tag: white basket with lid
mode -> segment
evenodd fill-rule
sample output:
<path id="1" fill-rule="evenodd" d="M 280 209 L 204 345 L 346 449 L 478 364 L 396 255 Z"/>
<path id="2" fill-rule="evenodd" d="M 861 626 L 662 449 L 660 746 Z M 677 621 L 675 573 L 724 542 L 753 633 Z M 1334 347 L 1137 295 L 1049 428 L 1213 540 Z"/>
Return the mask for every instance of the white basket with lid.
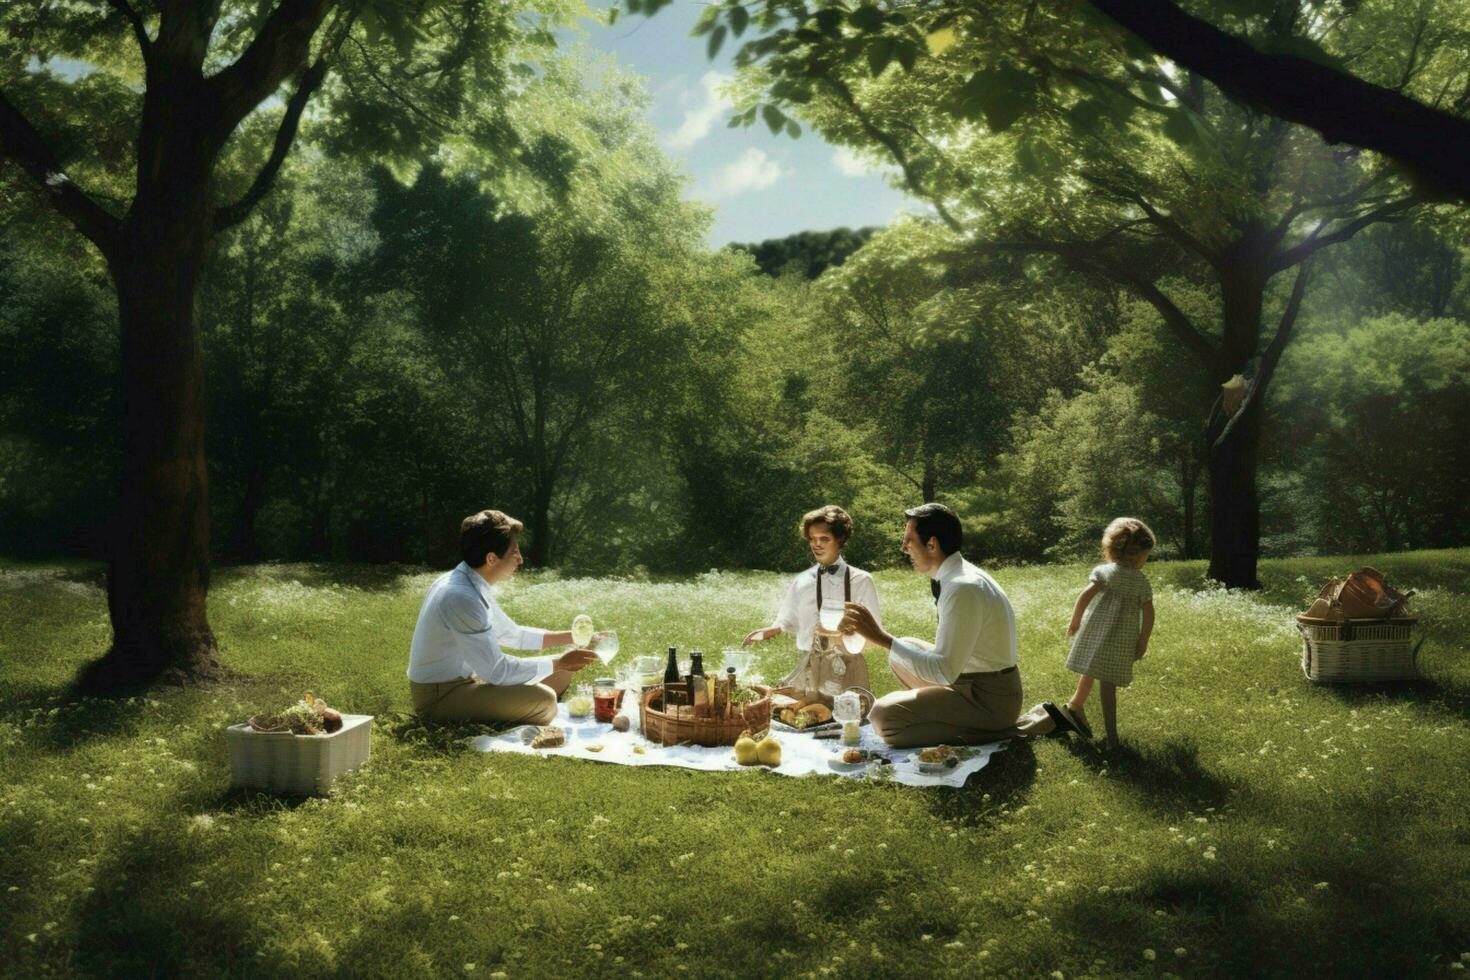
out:
<path id="1" fill-rule="evenodd" d="M 232 725 L 226 730 L 234 787 L 260 789 L 290 794 L 326 794 L 335 778 L 367 761 L 370 754 L 371 715 L 344 714 L 342 728 L 331 734 L 309 735 L 256 731 L 247 724 Z"/>

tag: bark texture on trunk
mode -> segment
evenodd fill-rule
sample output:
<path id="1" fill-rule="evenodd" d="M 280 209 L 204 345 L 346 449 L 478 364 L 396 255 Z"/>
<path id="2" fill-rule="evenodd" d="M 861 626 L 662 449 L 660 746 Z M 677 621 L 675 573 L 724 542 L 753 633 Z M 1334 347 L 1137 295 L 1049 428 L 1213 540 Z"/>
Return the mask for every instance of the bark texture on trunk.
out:
<path id="1" fill-rule="evenodd" d="M 1239 419 L 1224 439 L 1220 438 L 1228 420 L 1219 412 L 1207 433 L 1211 446 L 1209 466 L 1211 549 L 1208 576 L 1228 587 L 1258 589 L 1261 585 L 1257 576 L 1260 518 L 1256 481 L 1261 422 L 1258 404 L 1242 410 L 1250 414 Z"/>
<path id="2" fill-rule="evenodd" d="M 119 301 L 124 464 L 115 532 L 109 544 L 108 601 L 114 635 L 109 653 L 86 669 L 81 679 L 83 688 L 106 689 L 162 681 L 192 682 L 218 676 L 221 670 L 205 607 L 210 574 L 207 473 L 204 446 L 204 376 L 195 298 L 209 236 L 208 199 L 202 188 L 192 197 L 183 193 L 148 217 L 137 215 L 128 227 L 128 241 L 109 261 Z"/>

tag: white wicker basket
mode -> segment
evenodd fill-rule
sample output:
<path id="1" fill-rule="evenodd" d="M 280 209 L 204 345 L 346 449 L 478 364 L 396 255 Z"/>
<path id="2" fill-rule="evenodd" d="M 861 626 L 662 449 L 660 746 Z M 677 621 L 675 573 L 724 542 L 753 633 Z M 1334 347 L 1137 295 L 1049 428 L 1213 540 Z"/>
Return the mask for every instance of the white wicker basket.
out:
<path id="1" fill-rule="evenodd" d="M 326 794 L 332 782 L 340 775 L 355 768 L 369 758 L 372 715 L 343 714 L 343 727 L 332 734 L 306 735 L 255 732 L 248 724 L 232 725 L 226 731 L 232 770 L 232 786 L 270 790 L 290 794 Z"/>
<path id="2" fill-rule="evenodd" d="M 1412 637 L 1414 619 L 1372 620 L 1350 620 L 1339 623 L 1298 617 L 1298 628 L 1303 640 L 1302 665 L 1306 678 L 1318 682 L 1375 682 L 1420 678 L 1416 661 L 1418 648 Z"/>

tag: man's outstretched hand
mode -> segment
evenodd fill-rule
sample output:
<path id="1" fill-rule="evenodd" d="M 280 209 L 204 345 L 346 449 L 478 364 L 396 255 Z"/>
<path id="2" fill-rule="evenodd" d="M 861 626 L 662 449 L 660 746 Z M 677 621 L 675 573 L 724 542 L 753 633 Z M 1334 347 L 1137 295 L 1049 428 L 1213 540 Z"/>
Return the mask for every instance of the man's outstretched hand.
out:
<path id="1" fill-rule="evenodd" d="M 856 633 L 868 641 L 884 648 L 890 648 L 894 639 L 883 630 L 870 609 L 860 603 L 848 602 L 844 608 L 844 615 L 839 628 L 840 633 Z"/>
<path id="2" fill-rule="evenodd" d="M 741 646 L 749 646 L 753 644 L 767 640 L 781 632 L 780 627 L 767 627 L 759 629 L 753 631 L 744 638 Z"/>
<path id="3" fill-rule="evenodd" d="M 571 672 L 576 672 L 591 664 L 599 661 L 598 655 L 591 650 L 578 648 L 570 650 L 554 659 L 553 666 L 555 670 Z"/>

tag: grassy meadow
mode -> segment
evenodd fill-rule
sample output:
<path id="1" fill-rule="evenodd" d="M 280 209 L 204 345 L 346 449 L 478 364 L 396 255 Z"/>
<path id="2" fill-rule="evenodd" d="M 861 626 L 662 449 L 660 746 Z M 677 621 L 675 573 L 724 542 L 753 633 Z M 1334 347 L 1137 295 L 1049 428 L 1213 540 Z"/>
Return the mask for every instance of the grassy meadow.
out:
<path id="1" fill-rule="evenodd" d="M 290 565 L 220 569 L 209 614 L 235 679 L 204 690 L 156 689 L 116 699 L 71 699 L 67 685 L 77 667 L 106 648 L 109 632 L 100 569 L 90 566 L 0 564 L 0 973 L 10 976 L 82 975 L 791 976 L 1459 975 L 1470 966 L 1470 550 L 1265 562 L 1259 595 L 1206 590 L 1198 562 L 1150 565 L 1159 617 L 1153 647 L 1120 700 L 1121 751 L 1061 739 L 1011 746 L 960 790 L 616 766 L 475 753 L 461 743 L 474 729 L 427 731 L 412 721 L 404 672 L 411 629 L 431 573 L 420 569 Z M 619 630 L 624 658 L 675 645 L 716 651 L 770 620 L 784 577 L 768 573 L 713 573 L 680 582 L 518 576 L 503 592 L 504 606 L 523 623 L 563 628 L 578 611 Z M 1370 562 L 1419 593 L 1425 682 L 1363 689 L 1313 687 L 1302 678 L 1292 617 L 1329 574 Z M 376 714 L 372 760 L 319 800 L 231 792 L 223 729 L 257 711 L 283 707 L 309 688 L 343 710 Z M 999 569 L 1017 611 L 1026 705 L 1069 694 L 1063 631 L 1086 566 Z M 932 637 L 933 606 L 922 578 L 895 570 L 878 576 L 888 628 Z M 791 664 L 795 651 L 786 637 L 759 647 L 768 678 Z M 880 657 L 869 659 L 879 693 L 893 685 Z"/>

